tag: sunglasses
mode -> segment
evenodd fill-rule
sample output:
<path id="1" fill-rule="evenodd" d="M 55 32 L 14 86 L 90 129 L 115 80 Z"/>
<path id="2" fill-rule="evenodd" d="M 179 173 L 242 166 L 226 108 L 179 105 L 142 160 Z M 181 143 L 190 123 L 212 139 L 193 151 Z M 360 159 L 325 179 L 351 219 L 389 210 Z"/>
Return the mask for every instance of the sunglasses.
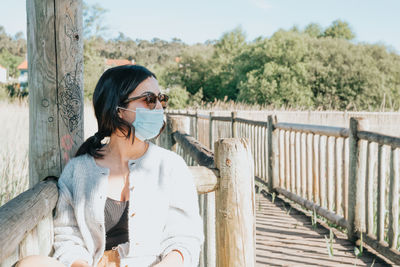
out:
<path id="1" fill-rule="evenodd" d="M 122 103 L 126 104 L 137 99 L 145 98 L 145 100 L 147 105 L 151 110 L 155 108 L 157 103 L 157 99 L 160 102 L 164 110 L 167 106 L 167 104 L 169 97 L 168 95 L 162 94 L 161 93 L 157 95 L 152 92 L 145 92 L 145 93 L 139 96 L 129 98 Z"/>

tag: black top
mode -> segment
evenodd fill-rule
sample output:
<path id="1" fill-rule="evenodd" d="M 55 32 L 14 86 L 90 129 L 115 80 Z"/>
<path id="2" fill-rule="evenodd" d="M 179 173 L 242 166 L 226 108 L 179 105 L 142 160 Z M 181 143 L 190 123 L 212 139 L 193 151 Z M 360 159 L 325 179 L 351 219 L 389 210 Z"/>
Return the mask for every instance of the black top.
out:
<path id="1" fill-rule="evenodd" d="M 106 250 L 109 250 L 116 246 L 129 240 L 128 233 L 128 211 L 129 201 L 120 201 L 114 200 L 108 197 L 105 204 L 105 217 L 106 239 Z"/>

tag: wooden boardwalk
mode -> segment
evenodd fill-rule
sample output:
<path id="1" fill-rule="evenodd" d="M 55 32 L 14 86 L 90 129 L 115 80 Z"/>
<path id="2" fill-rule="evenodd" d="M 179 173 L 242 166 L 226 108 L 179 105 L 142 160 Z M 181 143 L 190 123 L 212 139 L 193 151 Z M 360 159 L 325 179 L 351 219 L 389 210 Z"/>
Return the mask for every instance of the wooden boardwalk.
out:
<path id="1" fill-rule="evenodd" d="M 333 256 L 329 257 L 327 242 L 324 236 L 329 239 L 330 234 L 328 229 L 318 224 L 315 228 L 312 224 L 311 218 L 300 212 L 278 198 L 273 203 L 270 197 L 265 194 L 256 194 L 256 266 L 372 266 L 390 266 L 389 264 L 364 249 L 364 253 L 360 258 L 356 258 L 354 252 L 354 245 L 347 241 L 343 233 L 335 236 L 333 243 Z"/>

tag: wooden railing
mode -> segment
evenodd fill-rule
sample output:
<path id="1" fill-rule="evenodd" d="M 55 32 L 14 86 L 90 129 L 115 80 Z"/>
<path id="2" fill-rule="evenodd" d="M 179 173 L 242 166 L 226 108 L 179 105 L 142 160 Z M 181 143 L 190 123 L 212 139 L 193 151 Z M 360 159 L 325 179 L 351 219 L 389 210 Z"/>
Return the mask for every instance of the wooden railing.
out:
<path id="1" fill-rule="evenodd" d="M 47 180 L 37 184 L 37 185 L 14 198 L 2 206 L 0 208 L 0 267 L 12 267 L 18 260 L 26 256 L 33 255 L 49 255 L 52 251 L 53 239 L 53 214 L 52 212 L 55 207 L 58 197 L 57 185 L 55 180 Z"/>
<path id="2" fill-rule="evenodd" d="M 159 145 L 169 148 L 182 156 L 190 166 L 196 180 L 201 179 L 204 189 L 200 194 L 199 199 L 200 210 L 203 220 L 206 239 L 201 252 L 200 265 L 209 267 L 220 266 L 255 266 L 255 213 L 254 178 L 253 161 L 250 151 L 248 141 L 242 138 L 226 138 L 219 139 L 213 144 L 214 152 L 201 143 L 188 133 L 197 130 L 187 118 L 172 116 L 168 116 L 167 129 L 159 139 Z"/>
<path id="3" fill-rule="evenodd" d="M 374 249 L 397 264 L 400 264 L 400 255 L 398 249 L 399 225 L 399 183 L 400 163 L 399 158 L 400 138 L 369 132 L 366 120 L 351 118 L 349 128 L 276 122 L 271 115 L 266 122 L 255 121 L 236 117 L 235 111 L 229 116 L 216 116 L 212 111 L 208 114 L 169 112 L 168 116 L 177 115 L 190 118 L 189 132 L 204 144 L 212 148 L 214 140 L 220 138 L 235 137 L 248 138 L 254 160 L 255 180 L 259 185 L 267 187 L 270 192 L 280 194 L 341 227 L 348 235 L 349 239 L 355 241 L 360 239 Z"/>

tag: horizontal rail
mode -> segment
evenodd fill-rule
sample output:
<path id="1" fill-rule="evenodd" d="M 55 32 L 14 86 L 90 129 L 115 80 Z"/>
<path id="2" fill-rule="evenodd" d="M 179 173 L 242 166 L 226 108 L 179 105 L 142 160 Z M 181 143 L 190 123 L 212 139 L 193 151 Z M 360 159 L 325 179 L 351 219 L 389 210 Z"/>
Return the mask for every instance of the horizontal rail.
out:
<path id="1" fill-rule="evenodd" d="M 219 171 L 215 169 L 211 169 L 203 166 L 189 166 L 189 168 L 193 176 L 197 191 L 198 194 L 203 194 L 207 193 L 212 192 L 218 189 L 218 185 Z"/>
<path id="2" fill-rule="evenodd" d="M 201 166 L 204 166 L 215 170 L 214 159 L 214 154 L 206 147 L 193 137 L 181 131 L 177 131 L 172 134 L 173 139 L 180 145 L 181 145 L 186 152 Z"/>
<path id="3" fill-rule="evenodd" d="M 348 225 L 348 224 L 344 217 L 340 216 L 333 212 L 329 211 L 314 203 L 301 197 L 282 188 L 275 188 L 275 189 L 278 193 L 283 195 L 289 199 L 306 208 L 310 210 L 315 210 L 316 213 L 332 222 L 341 227 L 347 229 Z"/>
<path id="4" fill-rule="evenodd" d="M 213 116 L 212 115 L 211 120 L 220 121 L 232 122 L 232 117 L 217 116 Z"/>
<path id="5" fill-rule="evenodd" d="M 32 188 L 22 193 L 5 204 L 0 207 L 0 241 L 0 262 L 7 258 L 12 253 L 13 253 L 25 236 L 25 234 L 29 232 L 44 218 L 55 208 L 58 197 L 58 189 L 55 180 L 47 180 L 39 183 Z"/>
<path id="6" fill-rule="evenodd" d="M 382 145 L 386 145 L 394 147 L 400 148 L 400 138 L 395 137 L 386 135 L 380 134 L 374 132 L 362 131 L 358 131 L 357 133 L 357 137 L 360 139 L 366 140 L 371 142 L 375 142 L 380 144 Z"/>
<path id="7" fill-rule="evenodd" d="M 341 137 L 345 138 L 349 137 L 349 130 L 348 128 L 336 127 L 329 126 L 311 125 L 307 124 L 285 123 L 276 123 L 278 124 L 274 124 L 275 128 L 288 131 L 292 131 L 305 133 L 309 133 L 328 136 Z"/>
<path id="8" fill-rule="evenodd" d="M 377 241 L 374 237 L 372 237 L 365 233 L 363 233 L 363 239 L 362 237 L 363 242 L 364 242 L 371 247 L 377 252 L 392 261 L 397 264 L 400 264 L 400 252 L 396 250 L 389 247 L 386 243 L 387 242 L 381 242 Z M 361 236 L 359 232 L 357 232 L 357 236 Z"/>
<path id="9" fill-rule="evenodd" d="M 268 122 L 264 121 L 257 121 L 251 120 L 240 118 L 235 118 L 233 121 L 235 122 L 251 124 L 252 125 L 259 126 L 268 127 Z"/>

